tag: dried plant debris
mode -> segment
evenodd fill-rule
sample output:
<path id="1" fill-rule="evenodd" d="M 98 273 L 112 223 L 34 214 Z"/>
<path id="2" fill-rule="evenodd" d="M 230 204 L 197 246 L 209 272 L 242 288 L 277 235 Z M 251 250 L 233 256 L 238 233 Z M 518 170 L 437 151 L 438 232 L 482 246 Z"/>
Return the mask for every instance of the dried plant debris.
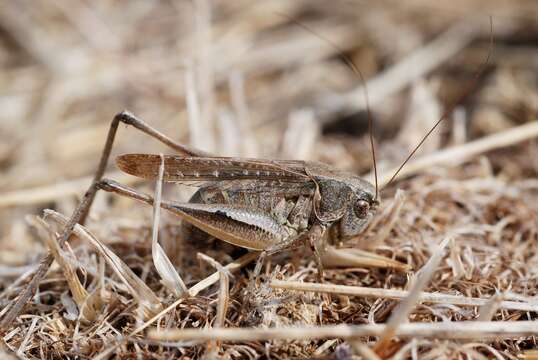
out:
<path id="1" fill-rule="evenodd" d="M 536 359 L 538 327 L 538 71 L 538 8 L 534 0 L 452 1 L 444 4 L 418 0 L 404 2 L 318 1 L 225 2 L 208 0 L 157 2 L 64 1 L 24 0 L 0 5 L 0 313 L 0 323 L 32 279 L 40 258 L 49 251 L 55 260 L 33 296 L 13 320 L 0 329 L 0 357 L 32 359 L 170 359 L 290 359 L 438 359 Z M 301 247 L 268 256 L 258 275 L 254 274 L 257 255 L 213 239 L 201 241 L 198 232 L 182 233 L 177 219 L 159 209 L 160 200 L 188 200 L 195 187 L 142 182 L 110 166 L 106 176 L 156 195 L 153 209 L 116 196 L 99 194 L 85 224 L 76 226 L 67 244 L 59 246 L 59 233 L 92 179 L 113 114 L 127 108 L 173 139 L 225 156 L 319 160 L 373 179 L 365 96 L 366 87 L 374 126 L 382 194 L 377 214 L 361 236 L 331 246 L 321 259 L 326 268 L 321 283 L 312 249 Z M 465 90 L 487 55 L 491 34 L 494 39 L 492 56 L 476 86 L 421 149 L 420 154 L 402 170 L 401 178 L 387 186 L 389 178 L 425 133 Z M 160 153 L 166 150 L 149 138 L 121 125 L 113 153 Z M 367 81 L 364 85 L 342 60 L 343 55 L 353 60 Z M 484 9 L 494 22 L 492 35 Z"/>

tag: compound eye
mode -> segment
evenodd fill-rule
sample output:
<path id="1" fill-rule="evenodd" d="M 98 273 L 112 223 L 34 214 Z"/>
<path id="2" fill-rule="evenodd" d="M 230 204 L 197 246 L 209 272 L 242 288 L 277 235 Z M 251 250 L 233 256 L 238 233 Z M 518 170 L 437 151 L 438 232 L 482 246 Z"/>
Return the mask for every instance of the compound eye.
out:
<path id="1" fill-rule="evenodd" d="M 370 205 L 367 201 L 363 200 L 359 200 L 355 203 L 354 210 L 356 215 L 360 218 L 365 218 L 368 214 L 368 210 L 369 212 Z"/>

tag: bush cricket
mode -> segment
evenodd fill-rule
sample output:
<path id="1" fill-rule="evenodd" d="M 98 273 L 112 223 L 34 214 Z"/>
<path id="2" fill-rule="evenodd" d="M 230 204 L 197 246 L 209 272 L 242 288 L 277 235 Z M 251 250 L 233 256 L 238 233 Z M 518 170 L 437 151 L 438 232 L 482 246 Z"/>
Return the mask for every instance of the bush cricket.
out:
<path id="1" fill-rule="evenodd" d="M 161 142 L 179 154 L 164 156 L 164 182 L 192 182 L 201 185 L 188 203 L 162 201 L 161 207 L 177 215 L 185 222 L 219 239 L 240 247 L 261 252 L 265 255 L 283 250 L 302 242 L 310 244 L 314 251 L 320 276 L 322 271 L 322 257 L 328 242 L 336 240 L 341 241 L 358 236 L 372 218 L 379 204 L 379 189 L 376 169 L 371 117 L 367 106 L 371 147 L 375 174 L 375 186 L 353 173 L 342 171 L 323 163 L 294 160 L 273 160 L 224 157 L 215 156 L 180 144 L 127 111 L 117 114 L 112 121 L 94 180 L 59 236 L 60 248 L 67 241 L 77 223 L 83 224 L 98 190 L 116 193 L 153 205 L 152 197 L 108 179 L 103 179 L 119 124 L 130 125 Z M 142 154 L 128 154 L 117 157 L 117 166 L 126 173 L 146 179 L 157 179 L 162 159 L 160 155 Z M 14 319 L 28 300 L 53 261 L 52 255 L 48 254 L 42 261 L 32 280 L 2 320 L 0 327 L 5 327 Z M 433 131 L 474 88 L 489 60 L 491 53 L 491 48 L 486 60 L 467 89 L 453 102 L 393 175 L 389 183 L 393 181 L 399 172 Z M 360 72 L 350 61 L 346 61 L 357 75 L 364 81 Z"/>

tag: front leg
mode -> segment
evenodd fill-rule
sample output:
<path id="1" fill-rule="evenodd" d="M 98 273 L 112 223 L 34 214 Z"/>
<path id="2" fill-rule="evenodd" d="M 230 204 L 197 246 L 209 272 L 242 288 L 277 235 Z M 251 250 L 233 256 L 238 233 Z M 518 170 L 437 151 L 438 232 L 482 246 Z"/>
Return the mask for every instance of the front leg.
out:
<path id="1" fill-rule="evenodd" d="M 324 268 L 323 264 L 322 257 L 326 249 L 327 243 L 327 233 L 326 229 L 323 225 L 319 224 L 314 224 L 311 228 L 306 235 L 315 257 L 318 268 L 318 280 L 323 283 L 324 275 Z"/>

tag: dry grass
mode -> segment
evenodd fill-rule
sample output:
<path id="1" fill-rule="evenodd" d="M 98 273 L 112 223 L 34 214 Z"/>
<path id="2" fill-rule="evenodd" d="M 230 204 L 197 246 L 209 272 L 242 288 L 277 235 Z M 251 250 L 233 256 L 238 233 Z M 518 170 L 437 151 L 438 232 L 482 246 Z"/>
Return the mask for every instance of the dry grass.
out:
<path id="1" fill-rule="evenodd" d="M 339 1 L 337 7 L 322 1 L 223 2 L 206 0 L 159 2 L 88 2 L 25 0 L 0 5 L 0 202 L 0 322 L 32 277 L 39 259 L 49 250 L 56 260 L 27 307 L 0 332 L 1 358 L 197 358 L 306 358 L 333 359 L 424 358 L 535 358 L 538 327 L 538 145 L 538 61 L 538 7 L 534 1 L 451 1 L 444 5 L 419 0 L 396 2 Z M 197 244 L 180 239 L 176 219 L 157 209 L 99 193 L 86 226 L 76 226 L 72 239 L 60 248 L 57 234 L 91 181 L 112 115 L 126 108 L 175 139 L 223 155 L 316 159 L 371 177 L 363 86 L 339 58 L 343 51 L 364 74 L 376 125 L 380 175 L 383 184 L 441 113 L 468 85 L 487 54 L 490 33 L 486 12 L 493 17 L 495 45 L 492 59 L 473 93 L 426 143 L 416 160 L 403 169 L 405 177 L 383 189 L 381 209 L 363 235 L 343 245 L 354 250 L 332 249 L 339 265 L 325 271 L 324 283 L 318 283 L 315 258 L 298 249 L 270 257 L 257 283 L 251 280 L 255 255 L 217 242 Z M 161 199 L 188 199 L 193 187 L 144 183 L 120 173 L 111 165 L 106 176 L 133 185 Z M 115 152 L 166 152 L 162 146 L 130 129 L 121 129 Z M 332 46 L 278 13 L 293 17 L 336 45 Z M 358 258 L 389 267 L 385 269 L 348 266 Z"/>

